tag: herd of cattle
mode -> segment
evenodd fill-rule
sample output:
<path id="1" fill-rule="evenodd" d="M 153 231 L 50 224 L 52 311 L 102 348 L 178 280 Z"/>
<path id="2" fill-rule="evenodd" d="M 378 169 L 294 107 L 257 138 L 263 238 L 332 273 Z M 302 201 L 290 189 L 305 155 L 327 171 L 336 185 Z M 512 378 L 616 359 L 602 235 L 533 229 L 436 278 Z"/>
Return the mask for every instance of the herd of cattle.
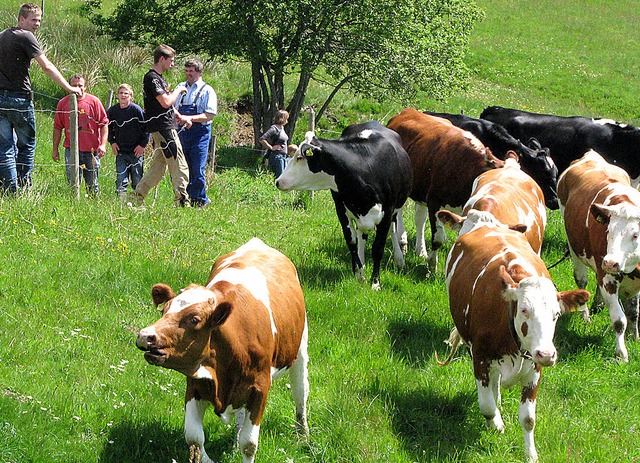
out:
<path id="1" fill-rule="evenodd" d="M 556 322 L 560 314 L 585 309 L 590 296 L 586 288 L 588 267 L 597 273 L 597 292 L 593 303 L 605 302 L 616 336 L 616 357 L 628 362 L 624 336 L 628 314 L 636 339 L 640 277 L 640 192 L 635 188 L 640 180 L 640 129 L 609 120 L 545 115 L 489 106 L 479 118 L 406 109 L 390 119 L 386 127 L 374 121 L 348 126 L 337 140 L 321 139 L 309 132 L 275 185 L 282 190 L 330 190 L 350 254 L 354 274 L 363 281 L 366 235 L 373 233 L 371 288 L 380 289 L 380 266 L 387 237 L 391 233 L 395 265 L 403 267 L 407 241 L 401 210 L 408 197 L 415 201 L 416 252 L 426 258 L 430 272 L 436 269 L 438 251 L 445 239 L 444 225 L 459 231 L 446 262 L 446 283 L 454 326 L 449 341 L 451 349 L 446 365 L 463 342 L 471 349 L 480 410 L 489 428 L 505 431 L 498 406 L 501 386 L 522 385 L 519 415 L 527 461 L 538 461 L 534 443 L 535 407 L 542 366 L 554 365 L 557 355 L 553 340 Z M 206 286 L 191 285 L 177 294 L 168 286 L 159 284 L 152 288 L 153 303 L 164 306 L 162 318 L 139 333 L 137 343 L 148 363 L 176 370 L 188 376 L 185 404 L 185 438 L 191 449 L 190 461 L 211 462 L 204 448 L 203 415 L 210 404 L 225 422 L 235 416 L 238 444 L 244 463 L 254 462 L 260 426 L 271 381 L 288 371 L 299 430 L 307 436 L 306 402 L 308 395 L 307 323 L 304 300 L 296 269 L 287 257 L 256 238 L 215 262 Z M 546 221 L 546 208 L 562 210 L 577 290 L 558 292 L 540 256 Z M 428 216 L 431 229 L 431 250 L 427 254 L 423 230 Z M 444 208 L 462 208 L 461 216 Z"/>

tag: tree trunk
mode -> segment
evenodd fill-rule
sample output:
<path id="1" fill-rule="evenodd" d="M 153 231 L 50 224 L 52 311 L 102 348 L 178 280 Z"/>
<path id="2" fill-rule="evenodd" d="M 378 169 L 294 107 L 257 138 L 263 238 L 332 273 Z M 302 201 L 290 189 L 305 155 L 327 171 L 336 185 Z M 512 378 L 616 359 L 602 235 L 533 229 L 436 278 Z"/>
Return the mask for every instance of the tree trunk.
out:
<path id="1" fill-rule="evenodd" d="M 289 121 L 285 127 L 285 131 L 291 140 L 296 124 L 300 116 L 301 110 L 304 103 L 305 96 L 312 74 L 305 71 L 301 71 L 299 82 L 296 88 L 294 95 L 289 104 L 288 110 L 289 114 Z"/>
<path id="2" fill-rule="evenodd" d="M 334 88 L 330 95 L 329 95 L 316 115 L 316 123 L 321 118 L 329 105 L 335 96 L 346 83 L 350 80 L 351 76 L 345 76 Z"/>
<path id="3" fill-rule="evenodd" d="M 263 106 L 262 75 L 262 68 L 259 62 L 255 61 L 252 61 L 252 76 L 253 98 L 252 114 L 254 134 L 254 145 L 257 149 L 260 146 L 259 139 L 263 132 L 263 123 L 264 115 Z"/>

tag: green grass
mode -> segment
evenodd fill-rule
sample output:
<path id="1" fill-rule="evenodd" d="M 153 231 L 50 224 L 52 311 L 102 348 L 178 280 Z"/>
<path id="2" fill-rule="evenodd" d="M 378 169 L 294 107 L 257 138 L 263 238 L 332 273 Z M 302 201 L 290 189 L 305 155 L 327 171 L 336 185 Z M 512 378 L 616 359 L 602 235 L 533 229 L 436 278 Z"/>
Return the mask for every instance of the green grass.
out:
<path id="1" fill-rule="evenodd" d="M 100 176 L 102 195 L 96 200 L 73 198 L 66 185 L 63 166 L 51 162 L 52 105 L 45 97 L 38 99 L 38 145 L 34 191 L 22 198 L 0 198 L 0 462 L 186 462 L 188 456 L 182 433 L 184 378 L 178 373 L 149 366 L 134 345 L 135 332 L 159 318 L 149 297 L 152 284 L 165 281 L 177 290 L 192 282 L 204 283 L 214 260 L 255 236 L 286 253 L 298 267 L 308 309 L 310 336 L 310 442 L 296 439 L 293 406 L 285 380 L 274 383 L 261 432 L 257 462 L 510 462 L 523 460 L 522 435 L 517 417 L 518 389 L 504 391 L 501 410 L 508 430 L 501 436 L 483 429 L 469 355 L 462 351 L 447 369 L 436 366 L 433 353 L 446 354 L 444 342 L 452 328 L 442 271 L 448 245 L 440 257 L 440 272 L 427 280 L 425 262 L 409 252 L 405 272 L 395 270 L 389 248 L 383 262 L 380 293 L 353 280 L 348 256 L 328 192 L 283 194 L 274 189 L 272 175 L 258 168 L 259 153 L 233 144 L 235 116 L 228 110 L 249 91 L 245 65 L 213 65 L 208 74 L 223 103 L 217 122 L 219 167 L 209 186 L 212 206 L 204 210 L 173 208 L 169 179 L 160 184 L 155 205 L 149 198 L 146 211 L 132 211 L 115 201 L 113 155 L 105 156 Z M 640 41 L 630 2 L 540 2 L 481 0 L 488 16 L 475 30 L 469 61 L 475 76 L 468 89 L 445 103 L 422 98 L 415 106 L 477 115 L 483 107 L 493 103 L 555 113 L 597 115 L 638 122 L 636 91 L 639 61 L 632 45 Z M 587 325 L 578 315 L 561 319 L 555 332 L 560 362 L 544 371 L 538 404 L 536 442 L 542 462 L 640 462 L 640 344 L 628 339 L 630 364 L 620 364 L 614 360 L 614 337 L 606 311 L 595 314 Z M 148 63 L 135 49 L 114 53 L 115 45 L 88 37 L 77 16 L 77 1 L 57 5 L 48 2 L 42 34 L 50 48 L 49 58 L 68 72 L 97 69 L 92 87 L 101 98 L 122 81 L 139 83 Z M 398 104 L 382 104 L 343 94 L 330 108 L 331 117 L 320 121 L 321 133 L 332 138 L 348 123 L 374 118 L 384 121 L 402 107 Z M 208 454 L 221 463 L 241 461 L 233 446 L 233 432 L 210 412 L 205 419 Z M 563 255 L 565 238 L 558 212 L 550 214 L 543 259 L 550 265 Z M 566 260 L 550 271 L 559 290 L 573 289 L 570 263 Z M 34 87 L 46 95 L 60 96 L 34 66 Z M 308 104 L 318 104 L 327 90 L 319 85 L 311 88 Z M 0 0 L 0 7 L 12 12 L 16 5 Z M 412 210 L 406 212 L 406 225 L 412 224 Z M 307 130 L 302 119 L 296 133 Z M 174 71 L 170 80 L 183 77 Z"/>

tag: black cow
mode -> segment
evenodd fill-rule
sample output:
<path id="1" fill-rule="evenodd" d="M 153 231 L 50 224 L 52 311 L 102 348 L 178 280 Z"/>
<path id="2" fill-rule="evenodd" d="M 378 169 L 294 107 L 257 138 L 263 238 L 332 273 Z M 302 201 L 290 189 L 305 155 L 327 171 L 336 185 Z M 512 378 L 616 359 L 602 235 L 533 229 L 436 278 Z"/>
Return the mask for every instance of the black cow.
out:
<path id="1" fill-rule="evenodd" d="M 412 172 L 409 158 L 402 146 L 399 135 L 374 121 L 362 124 L 352 125 L 344 130 L 341 138 L 332 140 L 316 138 L 313 132 L 307 132 L 306 137 L 282 174 L 276 180 L 276 186 L 281 190 L 315 190 L 330 189 L 341 226 L 351 255 L 353 273 L 364 282 L 364 249 L 367 235 L 376 230 L 372 249 L 373 267 L 371 282 L 373 289 L 380 289 L 379 276 L 381 262 L 388 233 L 393 223 L 392 238 L 394 259 L 399 268 L 404 266 L 404 258 L 398 238 L 396 219 L 398 210 L 402 208 L 410 193 L 412 184 Z"/>
<path id="2" fill-rule="evenodd" d="M 425 114 L 447 119 L 456 126 L 472 133 L 499 159 L 505 160 L 508 151 L 513 151 L 518 155 L 520 164 L 523 171 L 533 178 L 543 191 L 546 206 L 551 210 L 555 210 L 559 208 L 556 187 L 558 170 L 549 153 L 549 149 L 543 149 L 535 138 L 530 138 L 526 145 L 509 134 L 506 129 L 499 124 L 487 120 L 470 117 L 462 114 L 454 114 L 424 111 Z"/>
<path id="3" fill-rule="evenodd" d="M 608 119 L 595 119 L 577 116 L 567 117 L 535 113 L 496 106 L 491 106 L 484 109 L 479 117 L 500 124 L 515 138 L 524 139 L 534 136 L 543 146 L 547 147 L 560 173 L 566 169 L 572 161 L 580 158 L 592 148 L 609 162 L 622 168 L 630 175 L 634 188 L 640 181 L 640 129 Z"/>

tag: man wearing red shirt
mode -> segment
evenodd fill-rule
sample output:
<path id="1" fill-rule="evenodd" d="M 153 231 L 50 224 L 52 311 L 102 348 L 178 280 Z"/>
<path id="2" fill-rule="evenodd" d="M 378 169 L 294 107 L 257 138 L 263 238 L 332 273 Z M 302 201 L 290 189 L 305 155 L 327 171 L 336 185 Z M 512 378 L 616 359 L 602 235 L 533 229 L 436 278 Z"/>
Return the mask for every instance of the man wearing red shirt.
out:
<path id="1" fill-rule="evenodd" d="M 78 137 L 79 151 L 80 179 L 84 178 L 88 194 L 98 195 L 98 175 L 100 164 L 100 159 L 105 155 L 108 136 L 108 120 L 105 108 L 99 99 L 85 91 L 86 83 L 83 75 L 75 74 L 69 81 L 71 86 L 75 86 L 81 89 L 81 93 L 78 99 Z M 73 186 L 73 168 L 70 161 L 70 137 L 69 133 L 70 119 L 70 96 L 68 95 L 59 101 L 54 119 L 53 146 L 52 159 L 57 162 L 60 158 L 59 149 L 63 129 L 65 134 L 64 140 L 66 173 L 69 183 Z"/>

